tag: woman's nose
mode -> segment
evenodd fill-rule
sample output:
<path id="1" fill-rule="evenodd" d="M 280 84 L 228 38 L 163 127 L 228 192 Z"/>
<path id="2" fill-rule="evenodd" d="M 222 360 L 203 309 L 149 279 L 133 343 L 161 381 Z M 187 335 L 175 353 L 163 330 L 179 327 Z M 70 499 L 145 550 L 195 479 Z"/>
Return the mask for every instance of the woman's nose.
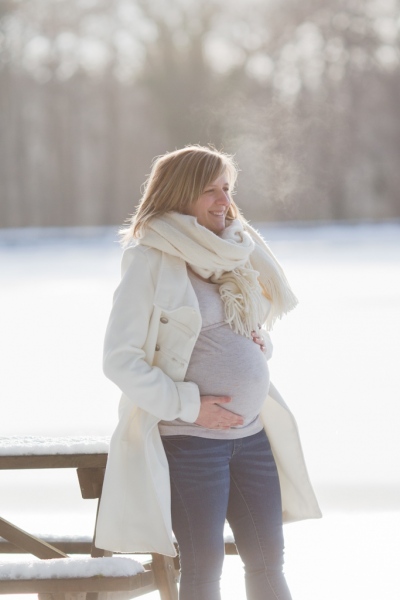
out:
<path id="1" fill-rule="evenodd" d="M 228 192 L 224 191 L 226 190 L 221 190 L 218 195 L 217 199 L 217 203 L 224 205 L 229 205 L 230 203 L 230 198 Z"/>

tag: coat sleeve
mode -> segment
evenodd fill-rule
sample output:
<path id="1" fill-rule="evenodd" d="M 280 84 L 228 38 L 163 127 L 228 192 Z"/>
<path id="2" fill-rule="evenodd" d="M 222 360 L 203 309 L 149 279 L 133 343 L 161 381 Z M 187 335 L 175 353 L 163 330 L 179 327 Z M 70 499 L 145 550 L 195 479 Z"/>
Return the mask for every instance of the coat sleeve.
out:
<path id="1" fill-rule="evenodd" d="M 188 422 L 193 422 L 197 419 L 200 408 L 200 396 L 198 386 L 191 382 L 175 382 L 159 368 L 148 364 L 143 350 L 148 335 L 154 300 L 155 284 L 146 251 L 139 247 L 133 247 L 125 251 L 123 259 L 123 272 L 121 281 L 114 295 L 112 308 L 105 336 L 103 366 L 105 375 L 118 386 L 125 396 L 135 405 L 162 420 L 172 420 L 179 418 Z"/>

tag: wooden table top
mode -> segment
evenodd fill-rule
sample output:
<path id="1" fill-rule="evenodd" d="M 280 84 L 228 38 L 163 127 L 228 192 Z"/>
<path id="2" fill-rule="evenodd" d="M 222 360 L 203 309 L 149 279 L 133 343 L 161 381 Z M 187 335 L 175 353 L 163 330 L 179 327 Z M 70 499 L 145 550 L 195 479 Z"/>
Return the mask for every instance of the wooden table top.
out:
<path id="1" fill-rule="evenodd" d="M 64 468 L 90 468 L 105 467 L 107 462 L 107 453 L 101 453 L 97 454 L 52 454 L 48 455 L 44 454 L 14 455 L 10 454 L 6 455 L 0 455 L 0 470 L 27 469 L 41 469 Z"/>

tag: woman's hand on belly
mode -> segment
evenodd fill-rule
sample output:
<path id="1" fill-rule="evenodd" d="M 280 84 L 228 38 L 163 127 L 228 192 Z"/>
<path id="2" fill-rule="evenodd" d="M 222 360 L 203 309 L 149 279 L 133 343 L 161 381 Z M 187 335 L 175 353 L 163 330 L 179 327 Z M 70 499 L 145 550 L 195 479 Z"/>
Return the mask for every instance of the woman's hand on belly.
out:
<path id="1" fill-rule="evenodd" d="M 221 404 L 228 404 L 232 399 L 228 396 L 200 396 L 201 404 L 199 415 L 195 423 L 204 427 L 211 429 L 225 430 L 235 426 L 243 425 L 244 420 L 241 416 L 230 411 L 218 405 Z"/>

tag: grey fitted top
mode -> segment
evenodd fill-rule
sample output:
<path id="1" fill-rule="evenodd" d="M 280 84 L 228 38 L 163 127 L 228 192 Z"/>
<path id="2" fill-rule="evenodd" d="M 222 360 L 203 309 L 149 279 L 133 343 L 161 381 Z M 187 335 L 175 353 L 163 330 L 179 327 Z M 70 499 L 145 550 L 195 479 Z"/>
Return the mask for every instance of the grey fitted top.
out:
<path id="1" fill-rule="evenodd" d="M 205 281 L 188 269 L 188 275 L 198 299 L 202 320 L 202 328 L 192 353 L 185 379 L 197 384 L 201 395 L 231 396 L 231 402 L 223 407 L 242 416 L 244 420 L 243 425 L 224 430 L 215 430 L 177 419 L 173 421 L 160 421 L 159 426 L 161 435 L 193 435 L 201 437 L 217 439 L 235 439 L 255 434 L 263 428 L 259 415 L 263 403 L 267 395 L 269 386 L 269 371 L 267 361 L 272 353 L 272 346 L 268 336 L 266 342 L 266 351 L 262 352 L 259 345 L 252 340 L 234 332 L 225 321 L 223 303 L 219 293 L 219 285 Z"/>

